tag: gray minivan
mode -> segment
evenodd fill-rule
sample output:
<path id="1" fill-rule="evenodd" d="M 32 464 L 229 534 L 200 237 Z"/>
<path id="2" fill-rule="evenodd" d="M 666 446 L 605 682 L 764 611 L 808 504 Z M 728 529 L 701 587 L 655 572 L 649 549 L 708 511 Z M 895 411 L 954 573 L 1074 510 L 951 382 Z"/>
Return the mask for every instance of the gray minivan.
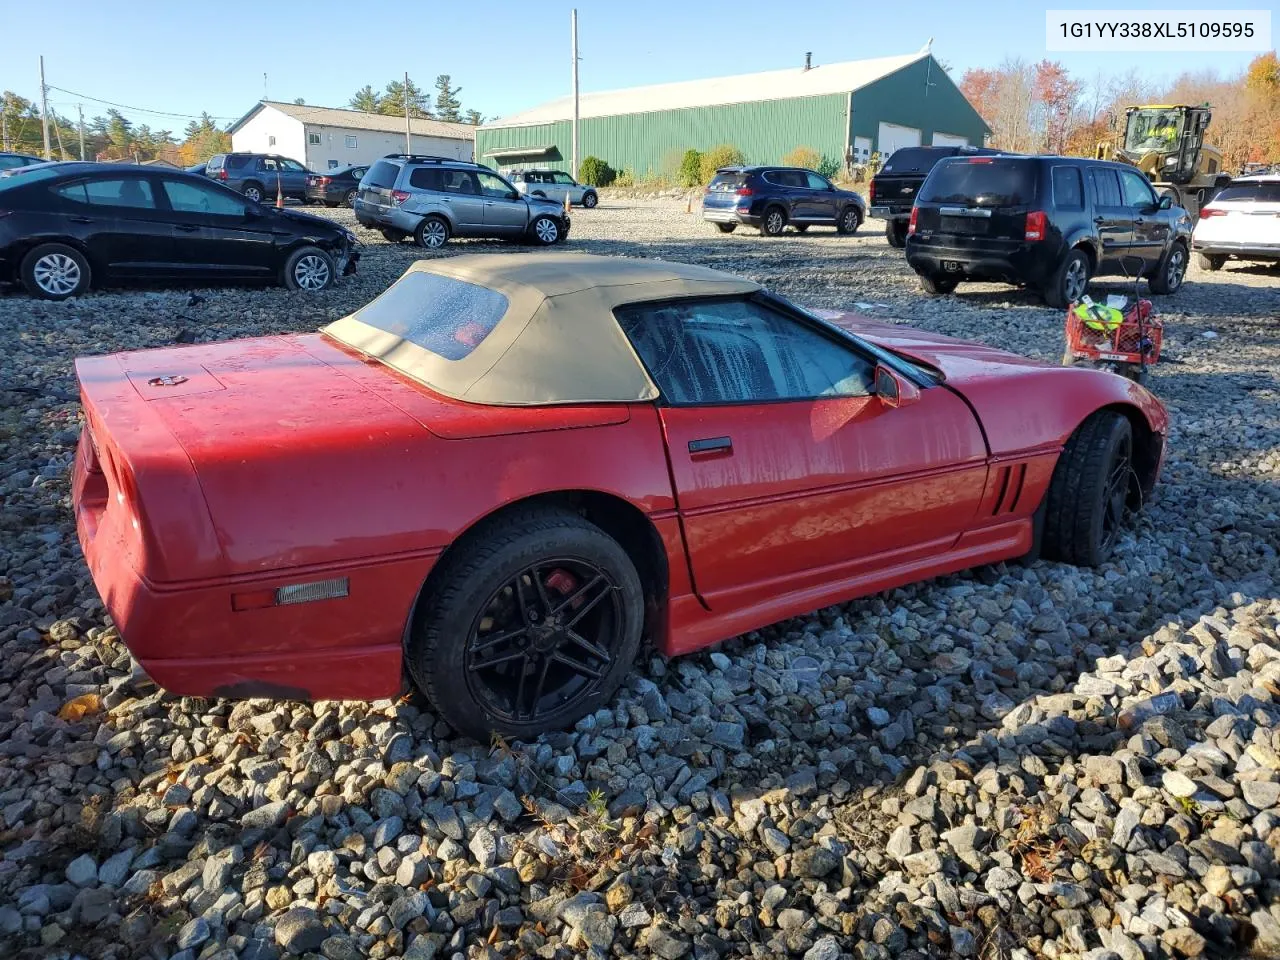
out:
<path id="1" fill-rule="evenodd" d="M 439 157 L 393 154 L 375 162 L 361 181 L 353 207 L 357 221 L 367 228 L 379 230 L 387 241 L 399 242 L 411 236 L 419 245 L 432 250 L 442 247 L 452 237 L 527 239 L 546 246 L 566 240 L 571 222 L 561 206 L 544 199 L 524 196 L 496 172 L 480 164 Z"/>

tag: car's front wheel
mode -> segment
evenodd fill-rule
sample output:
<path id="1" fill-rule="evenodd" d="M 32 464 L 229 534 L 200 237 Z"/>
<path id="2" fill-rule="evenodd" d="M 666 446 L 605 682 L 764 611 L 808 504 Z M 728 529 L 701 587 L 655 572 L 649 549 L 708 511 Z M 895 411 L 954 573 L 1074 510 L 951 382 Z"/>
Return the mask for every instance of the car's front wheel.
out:
<path id="1" fill-rule="evenodd" d="M 527 739 L 545 731 L 564 728 L 607 702 L 629 672 L 639 646 L 643 625 L 644 593 L 633 562 L 617 541 L 577 514 L 559 510 L 528 510 L 494 521 L 455 548 L 428 587 L 412 624 L 405 658 L 409 673 L 443 718 L 457 730 L 484 742 L 493 734 Z"/>
<path id="2" fill-rule="evenodd" d="M 1048 306 L 1061 309 L 1078 300 L 1085 294 L 1091 274 L 1091 264 L 1087 255 L 1079 249 L 1073 249 L 1066 256 L 1042 292 L 1044 301 Z"/>
<path id="3" fill-rule="evenodd" d="M 558 242 L 561 238 L 562 230 L 560 225 L 555 218 L 544 214 L 536 217 L 529 225 L 528 233 L 533 240 L 540 245 L 549 246 Z"/>
<path id="4" fill-rule="evenodd" d="M 855 234 L 862 222 L 862 217 L 860 212 L 855 206 L 849 206 L 842 211 L 837 223 L 837 229 L 840 234 L 847 235 L 851 235 Z"/>
<path id="5" fill-rule="evenodd" d="M 920 276 L 920 285 L 925 292 L 934 295 L 944 295 L 952 293 L 958 285 L 958 281 L 936 275 L 926 274 Z"/>
<path id="6" fill-rule="evenodd" d="M 50 300 L 62 300 L 82 294 L 90 287 L 91 271 L 88 261 L 78 250 L 65 244 L 49 243 L 35 247 L 21 260 L 20 275 L 24 288 L 34 297 Z"/>
<path id="7" fill-rule="evenodd" d="M 290 290 L 319 291 L 332 286 L 335 281 L 335 269 L 331 257 L 321 249 L 313 246 L 304 246 L 293 252 L 286 261 L 282 274 L 283 283 Z"/>
<path id="8" fill-rule="evenodd" d="M 443 218 L 435 216 L 428 216 L 417 226 L 414 237 L 417 244 L 421 247 L 432 250 L 439 249 L 448 242 L 450 235 L 449 225 Z"/>
<path id="9" fill-rule="evenodd" d="M 1100 410 L 1086 419 L 1069 438 L 1059 457 L 1048 489 L 1042 552 L 1046 558 L 1083 566 L 1097 566 L 1109 558 L 1122 531 L 1137 483 L 1133 465 L 1133 436 L 1131 424 L 1124 415 L 1111 410 Z"/>
<path id="10" fill-rule="evenodd" d="M 591 209 L 596 207 L 598 203 L 598 195 L 593 191 L 587 191 L 582 198 L 582 205 L 584 208 Z"/>

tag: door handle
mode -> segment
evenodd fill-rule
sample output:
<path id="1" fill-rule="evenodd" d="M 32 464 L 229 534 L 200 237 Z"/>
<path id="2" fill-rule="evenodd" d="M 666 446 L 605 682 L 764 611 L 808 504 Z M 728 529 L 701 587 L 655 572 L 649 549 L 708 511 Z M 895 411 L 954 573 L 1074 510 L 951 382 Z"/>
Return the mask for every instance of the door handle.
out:
<path id="1" fill-rule="evenodd" d="M 195 225 L 180 224 L 175 226 L 177 230 L 183 232 L 190 233 L 198 231 L 199 227 Z"/>
<path id="2" fill-rule="evenodd" d="M 1144 218 L 1138 218 L 1134 220 L 1135 225 L 1142 225 L 1146 222 Z"/>
<path id="3" fill-rule="evenodd" d="M 688 441 L 688 450 L 690 454 L 701 454 L 732 451 L 732 442 L 729 436 L 721 436 L 723 437 L 704 438 Z"/>

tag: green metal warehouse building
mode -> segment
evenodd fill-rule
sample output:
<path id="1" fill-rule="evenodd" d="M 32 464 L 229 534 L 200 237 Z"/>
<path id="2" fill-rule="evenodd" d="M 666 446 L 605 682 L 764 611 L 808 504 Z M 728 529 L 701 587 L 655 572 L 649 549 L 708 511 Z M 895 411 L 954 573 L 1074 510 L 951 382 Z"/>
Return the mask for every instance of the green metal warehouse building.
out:
<path id="1" fill-rule="evenodd" d="M 595 155 L 618 171 L 629 170 L 638 177 L 675 173 L 686 149 L 704 150 L 723 143 L 737 146 L 751 163 L 776 163 L 796 147 L 808 147 L 837 161 L 864 162 L 874 151 L 886 156 L 899 146 L 958 144 L 981 146 L 990 130 L 927 49 L 914 54 L 811 66 L 776 71 L 583 94 L 579 98 L 579 159 Z M 500 169 L 534 166 L 570 171 L 572 147 L 572 97 L 565 97 L 479 127 L 476 134 L 477 160 Z"/>

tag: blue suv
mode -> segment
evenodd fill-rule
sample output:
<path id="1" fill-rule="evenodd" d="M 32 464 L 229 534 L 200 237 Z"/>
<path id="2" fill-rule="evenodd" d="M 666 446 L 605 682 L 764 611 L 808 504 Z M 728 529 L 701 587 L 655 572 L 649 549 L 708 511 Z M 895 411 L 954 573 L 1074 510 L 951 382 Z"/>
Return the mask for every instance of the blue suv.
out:
<path id="1" fill-rule="evenodd" d="M 706 190 L 703 202 L 703 220 L 714 223 L 720 232 L 731 233 L 740 223 L 755 227 L 765 236 L 779 236 L 789 224 L 799 233 L 814 225 L 833 226 L 840 234 L 854 234 L 865 218 L 866 210 L 864 199 L 855 192 L 840 190 L 819 174 L 803 168 L 768 166 L 733 167 L 720 168 Z"/>

